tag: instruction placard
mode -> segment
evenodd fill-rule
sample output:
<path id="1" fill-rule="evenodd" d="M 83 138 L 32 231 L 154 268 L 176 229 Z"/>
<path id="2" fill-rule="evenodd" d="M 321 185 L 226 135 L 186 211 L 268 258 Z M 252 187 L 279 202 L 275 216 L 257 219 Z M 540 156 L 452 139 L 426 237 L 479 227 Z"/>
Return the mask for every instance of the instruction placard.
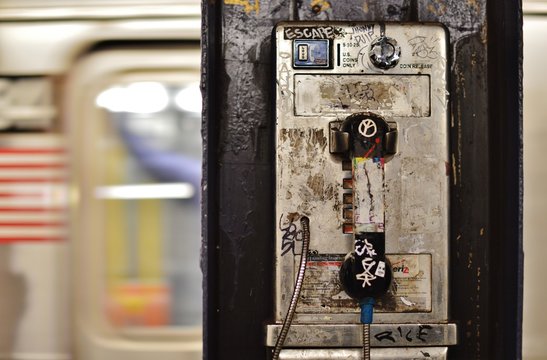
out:
<path id="1" fill-rule="evenodd" d="M 376 311 L 383 312 L 431 312 L 431 254 L 390 254 L 386 257 L 391 265 L 393 276 L 393 282 L 390 290 L 383 298 L 378 300 Z M 339 270 L 346 254 L 311 254 L 308 258 L 306 272 L 297 309 L 298 313 L 353 313 L 358 312 L 358 304 L 343 291 L 339 281 Z M 295 266 L 299 266 L 296 259 Z"/>

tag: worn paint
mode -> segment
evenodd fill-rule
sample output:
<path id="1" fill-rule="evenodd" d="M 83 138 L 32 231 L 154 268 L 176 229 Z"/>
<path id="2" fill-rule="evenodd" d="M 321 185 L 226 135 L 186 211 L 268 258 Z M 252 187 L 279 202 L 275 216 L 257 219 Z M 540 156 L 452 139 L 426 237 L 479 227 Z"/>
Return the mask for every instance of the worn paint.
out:
<path id="1" fill-rule="evenodd" d="M 313 198 L 317 198 L 323 201 L 332 201 L 335 195 L 337 195 L 334 188 L 333 184 L 329 184 L 325 182 L 325 175 L 322 173 L 318 173 L 314 175 L 309 175 L 306 184 L 313 194 Z"/>
<path id="2" fill-rule="evenodd" d="M 224 0 L 225 5 L 236 5 L 243 6 L 244 9 L 246 13 L 248 13 L 252 11 L 256 11 L 257 15 L 260 9 L 260 2 L 259 0 L 255 0 L 254 3 L 251 3 L 251 0 Z"/>
<path id="3" fill-rule="evenodd" d="M 379 75 L 368 61 L 366 48 L 381 31 L 378 24 L 355 23 L 344 26 L 334 23 L 328 25 L 341 30 L 333 40 L 335 49 L 340 44 L 340 63 L 335 63 L 329 75 L 299 74 L 292 67 L 292 49 L 290 39 L 298 28 L 314 26 L 308 23 L 293 23 L 288 37 L 282 23 L 276 32 L 279 57 L 276 66 L 277 73 L 276 142 L 276 169 L 277 217 L 283 219 L 277 233 L 276 251 L 279 255 L 277 266 L 278 297 L 277 320 L 281 321 L 293 286 L 293 276 L 298 259 L 298 240 L 284 214 L 294 212 L 308 216 L 313 240 L 310 248 L 317 259 L 309 264 L 301 303 L 294 322 L 353 322 L 358 311 L 355 303 L 340 290 L 338 269 L 345 255 L 353 249 L 352 235 L 343 231 L 343 225 L 347 224 L 358 230 L 386 233 L 388 247 L 392 253 L 426 253 L 428 267 L 422 266 L 413 275 L 414 283 L 401 281 L 399 291 L 395 288 L 378 307 L 380 321 L 393 321 L 403 315 L 406 322 L 419 321 L 446 321 L 446 297 L 438 286 L 432 291 L 431 282 L 446 286 L 444 266 L 446 247 L 447 212 L 446 203 L 448 186 L 446 172 L 448 157 L 446 146 L 446 59 L 444 42 L 433 38 L 445 36 L 441 28 L 428 28 L 417 35 L 405 27 L 388 26 L 386 31 L 397 40 L 406 55 L 394 75 Z M 355 157 L 353 164 L 343 171 L 343 158 L 329 154 L 328 133 L 332 121 L 341 120 L 364 109 L 382 114 L 396 122 L 400 132 L 400 152 L 387 161 L 384 176 L 384 160 L 380 155 L 365 152 Z M 354 128 L 363 136 L 373 135 L 376 130 L 365 122 L 362 128 Z M 343 187 L 344 179 L 352 178 L 353 194 Z M 445 304 L 433 307 L 434 300 Z M 401 298 L 415 305 L 406 306 Z M 347 207 L 353 205 L 349 218 Z M 360 273 L 361 278 L 368 279 L 365 273 Z M 355 67 L 342 66 L 353 62 Z M 435 263 L 435 272 L 431 264 L 432 258 Z"/>
<path id="4" fill-rule="evenodd" d="M 384 159 L 379 160 L 363 158 L 353 158 L 352 165 L 353 182 L 354 186 L 353 191 L 353 213 L 355 232 L 384 232 L 384 206 L 385 202 L 384 195 Z"/>
<path id="5" fill-rule="evenodd" d="M 477 262 L 485 264 L 486 245 L 490 242 L 490 231 L 486 231 L 478 246 L 479 225 L 488 229 L 490 212 L 487 208 L 490 197 L 488 172 L 489 142 L 486 76 L 488 72 L 486 58 L 480 55 L 486 53 L 486 0 L 455 0 L 433 1 L 433 9 L 427 9 L 431 2 L 422 1 L 390 0 L 379 2 L 356 0 L 333 2 L 327 11 L 312 12 L 311 0 L 297 1 L 298 17 L 303 20 L 380 20 L 403 21 L 412 20 L 442 22 L 449 29 L 452 54 L 447 63 L 450 70 L 452 120 L 451 139 L 452 195 L 451 216 L 453 245 L 451 260 L 455 275 L 451 291 L 452 303 L 459 304 L 466 303 L 469 307 L 452 307 L 452 317 L 459 320 L 463 329 L 462 334 L 468 333 L 470 338 L 451 351 L 454 358 L 490 358 L 488 348 L 489 328 L 480 325 L 488 324 L 489 308 L 477 306 L 479 301 L 488 301 L 490 270 L 483 268 L 480 288 L 472 299 L 469 285 L 478 277 L 474 268 L 467 270 L 466 255 L 470 251 L 477 255 Z M 257 247 L 253 244 L 268 244 L 261 229 L 268 226 L 262 219 L 272 200 L 262 194 L 269 191 L 268 180 L 271 174 L 268 170 L 268 127 L 271 122 L 271 115 L 266 105 L 272 97 L 270 90 L 270 35 L 274 22 L 289 19 L 289 1 L 262 2 L 259 12 L 246 12 L 239 6 L 230 5 L 223 7 L 219 23 L 223 37 L 215 40 L 224 47 L 215 65 L 220 73 L 224 73 L 209 90 L 219 93 L 216 99 L 226 99 L 213 105 L 219 108 L 219 117 L 214 119 L 219 128 L 219 142 L 208 145 L 223 169 L 219 179 L 235 178 L 228 191 L 224 185 L 219 186 L 221 213 L 234 214 L 221 223 L 220 232 L 233 238 L 235 252 L 255 251 L 252 257 L 238 256 L 236 261 L 233 251 L 221 251 L 219 255 L 223 264 L 233 264 L 233 268 L 219 265 L 221 269 L 245 268 L 252 263 L 258 270 L 268 266 L 258 254 L 267 254 L 268 246 Z M 214 331 L 221 328 L 233 329 L 232 324 L 236 322 L 247 328 L 251 334 L 260 333 L 262 329 L 256 315 L 268 306 L 263 303 L 270 300 L 256 295 L 260 301 L 250 304 L 246 293 L 240 299 L 249 310 L 248 315 L 234 312 L 232 317 L 223 317 Z M 248 341 L 239 341 L 232 330 L 231 335 L 224 336 L 217 350 L 227 357 L 240 342 L 240 349 L 254 358 L 265 358 L 265 349 Z M 239 226 L 238 218 L 243 218 L 249 236 L 242 237 L 232 230 Z M 249 273 L 240 270 L 240 280 L 250 284 L 253 280 L 243 280 Z M 229 298 L 234 289 L 226 286 L 222 292 Z M 413 3 L 417 6 L 416 17 L 411 19 Z M 244 176 L 239 171 L 242 167 L 252 170 Z M 219 311 L 226 313 L 221 298 Z M 467 63 L 473 55 L 475 67 Z M 296 197 L 296 191 L 291 191 L 289 196 Z M 250 211 L 256 216 L 245 216 Z M 246 201 L 231 201 L 242 198 Z M 248 70 L 239 71 L 242 66 Z"/>
<path id="6" fill-rule="evenodd" d="M 310 160 L 309 156 L 313 157 L 315 155 L 321 152 L 324 152 L 327 146 L 327 138 L 324 129 L 281 129 L 279 137 L 282 143 L 288 142 L 286 144 L 280 145 L 286 147 L 290 152 L 290 156 L 294 156 L 294 163 L 301 164 L 305 163 Z"/>
<path id="7" fill-rule="evenodd" d="M 324 11 L 331 8 L 332 7 L 329 1 L 323 0 L 312 0 L 310 4 L 310 7 L 311 5 L 313 11 L 317 12 L 322 11 Z"/>
<path id="8" fill-rule="evenodd" d="M 488 288 L 482 285 L 478 291 L 476 286 L 471 286 L 477 282 L 475 265 L 483 263 L 486 255 L 484 246 L 489 240 L 487 235 L 479 241 L 480 228 L 489 222 L 487 200 L 491 194 L 488 177 L 488 130 L 486 102 L 487 98 L 485 45 L 482 36 L 484 18 L 478 17 L 477 23 L 466 29 L 460 28 L 460 34 L 453 32 L 453 46 L 452 87 L 451 85 L 453 125 L 451 137 L 453 156 L 453 178 L 452 215 L 451 223 L 453 238 L 459 237 L 466 241 L 459 241 L 451 257 L 452 269 L 459 275 L 453 278 L 451 288 L 452 302 L 468 302 L 472 298 L 472 305 L 466 308 L 453 308 L 452 315 L 456 318 L 473 320 L 473 326 L 464 326 L 462 331 L 469 332 L 470 338 L 453 351 L 454 357 L 481 358 L 489 357 L 487 341 L 489 330 L 488 326 L 479 328 L 481 323 L 487 322 L 489 317 L 488 308 L 480 306 L 480 302 L 487 301 Z M 474 266 L 468 266 L 468 256 L 473 256 Z M 469 60 L 478 55 L 475 66 L 471 66 Z M 474 9 L 470 9 L 470 14 L 474 13 Z M 484 2 L 481 6 L 484 12 Z"/>
<path id="9" fill-rule="evenodd" d="M 423 89 L 429 89 L 429 76 L 386 75 L 382 76 L 372 75 L 295 75 L 295 111 L 297 115 L 317 115 L 346 114 L 363 110 L 374 111 L 379 114 L 391 116 L 408 116 L 419 117 L 428 116 L 430 112 L 430 99 L 429 92 Z"/>
<path id="10" fill-rule="evenodd" d="M 436 16 L 441 16 L 445 14 L 447 9 L 446 5 L 441 1 L 437 1 L 437 2 L 428 3 L 427 5 L 427 9 L 428 11 Z"/>
<path id="11" fill-rule="evenodd" d="M 444 170 L 444 162 L 440 162 L 436 159 L 428 158 L 414 158 L 410 157 L 403 160 L 401 168 L 401 179 L 402 183 L 401 196 L 401 216 L 403 220 L 401 226 L 404 231 L 410 233 L 430 233 L 439 231 L 443 225 L 443 215 L 444 211 L 441 207 L 443 200 L 442 184 L 435 175 Z M 418 182 L 421 186 L 415 186 Z"/>

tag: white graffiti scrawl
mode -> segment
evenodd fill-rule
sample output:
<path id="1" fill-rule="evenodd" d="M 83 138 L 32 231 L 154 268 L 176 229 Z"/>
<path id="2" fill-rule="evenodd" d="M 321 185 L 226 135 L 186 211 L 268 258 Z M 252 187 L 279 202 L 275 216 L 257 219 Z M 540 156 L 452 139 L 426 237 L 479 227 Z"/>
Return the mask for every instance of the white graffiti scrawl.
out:
<path id="1" fill-rule="evenodd" d="M 362 265 L 364 269 L 364 272 L 360 274 L 356 275 L 357 280 L 359 280 L 363 281 L 363 283 L 362 287 L 371 286 L 370 282 L 376 279 L 376 276 L 372 274 L 371 270 L 372 268 L 376 263 L 372 258 L 366 258 L 362 260 Z"/>
<path id="2" fill-rule="evenodd" d="M 367 239 L 364 240 L 364 245 L 362 240 L 359 239 L 355 241 L 355 251 L 357 255 L 362 256 L 366 252 L 367 256 L 371 257 L 377 255 L 376 251 L 375 250 L 373 244 L 369 243 Z"/>

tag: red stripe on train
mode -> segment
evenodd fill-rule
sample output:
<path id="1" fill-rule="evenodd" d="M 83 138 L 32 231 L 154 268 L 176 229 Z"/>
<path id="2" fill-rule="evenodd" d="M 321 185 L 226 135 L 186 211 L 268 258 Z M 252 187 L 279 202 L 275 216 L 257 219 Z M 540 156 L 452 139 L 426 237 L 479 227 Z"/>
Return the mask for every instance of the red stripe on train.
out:
<path id="1" fill-rule="evenodd" d="M 53 183 L 57 182 L 59 183 L 67 181 L 67 178 L 59 177 L 52 177 L 50 178 L 0 178 L 0 183 Z M 0 174 L 1 176 L 1 171 Z"/>
<path id="2" fill-rule="evenodd" d="M 66 208 L 58 207 L 0 207 L 0 212 L 12 212 L 16 213 L 33 212 L 57 212 L 66 211 Z"/>
<path id="3" fill-rule="evenodd" d="M 53 222 L 55 221 L 47 222 L 27 222 L 23 221 L 17 222 L 18 221 L 8 222 L 0 221 L 0 227 L 49 227 L 53 226 L 57 227 L 61 227 L 66 225 L 66 223 L 62 222 Z"/>
<path id="4" fill-rule="evenodd" d="M 0 155 L 5 154 L 12 154 L 16 155 L 21 154 L 62 154 L 66 153 L 66 149 L 58 148 L 0 148 Z"/>
<path id="5" fill-rule="evenodd" d="M 43 236 L 27 237 L 23 236 L 17 237 L 4 237 L 0 236 L 0 244 L 14 243 L 25 242 L 57 242 L 64 241 L 66 237 L 56 236 Z"/>
<path id="6" fill-rule="evenodd" d="M 13 192 L 0 192 L 0 198 L 40 198 L 44 197 L 44 193 L 40 193 L 20 192 L 15 191 Z"/>
<path id="7" fill-rule="evenodd" d="M 42 163 L 38 164 L 0 164 L 0 169 L 56 169 L 63 168 L 67 167 L 67 164 L 63 163 Z"/>

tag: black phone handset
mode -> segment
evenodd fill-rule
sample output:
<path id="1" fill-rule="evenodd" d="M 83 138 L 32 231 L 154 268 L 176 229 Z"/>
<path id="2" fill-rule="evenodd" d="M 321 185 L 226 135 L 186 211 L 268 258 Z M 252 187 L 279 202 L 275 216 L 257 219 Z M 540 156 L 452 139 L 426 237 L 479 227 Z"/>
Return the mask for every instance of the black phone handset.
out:
<path id="1" fill-rule="evenodd" d="M 340 281 L 346 293 L 359 302 L 361 310 L 361 321 L 363 325 L 363 340 L 365 359 L 370 358 L 370 327 L 373 317 L 373 307 L 377 298 L 385 294 L 390 287 L 392 278 L 391 268 L 385 256 L 384 186 L 385 180 L 384 168 L 386 155 L 391 152 L 395 141 L 396 131 L 391 130 L 388 123 L 380 116 L 368 113 L 357 113 L 350 116 L 343 122 L 341 131 L 348 134 L 348 149 L 347 153 L 352 165 L 353 223 L 354 243 L 353 251 L 347 255 L 340 269 Z"/>

